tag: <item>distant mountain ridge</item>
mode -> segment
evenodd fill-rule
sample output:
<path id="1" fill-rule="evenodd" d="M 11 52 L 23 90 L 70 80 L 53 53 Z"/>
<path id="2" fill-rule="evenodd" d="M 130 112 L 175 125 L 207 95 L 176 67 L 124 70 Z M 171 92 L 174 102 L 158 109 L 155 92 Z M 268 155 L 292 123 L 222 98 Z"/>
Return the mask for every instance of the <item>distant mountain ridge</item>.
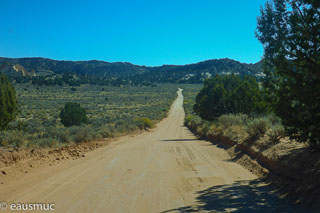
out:
<path id="1" fill-rule="evenodd" d="M 43 76 L 56 74 L 71 73 L 82 75 L 92 75 L 100 77 L 113 77 L 129 79 L 141 79 L 152 82 L 165 82 L 188 83 L 195 83 L 203 81 L 205 78 L 219 74 L 229 74 L 234 73 L 240 75 L 248 75 L 257 76 L 261 75 L 261 62 L 254 64 L 246 64 L 230 59 L 214 59 L 192 64 L 182 65 L 165 65 L 152 67 L 136 65 L 126 62 L 113 62 L 113 63 L 95 60 L 87 61 L 63 61 L 44 58 L 8 58 L 0 57 L 0 72 L 12 76 Z"/>

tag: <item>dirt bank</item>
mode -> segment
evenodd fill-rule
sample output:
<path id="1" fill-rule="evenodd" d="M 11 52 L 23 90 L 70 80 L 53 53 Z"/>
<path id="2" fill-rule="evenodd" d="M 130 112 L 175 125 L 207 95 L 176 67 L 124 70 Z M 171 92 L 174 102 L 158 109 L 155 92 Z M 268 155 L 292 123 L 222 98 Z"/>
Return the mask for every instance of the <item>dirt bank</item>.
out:
<path id="1" fill-rule="evenodd" d="M 266 182 L 271 184 L 275 190 L 281 197 L 285 197 L 297 203 L 302 203 L 304 206 L 314 208 L 320 210 L 320 151 L 311 150 L 307 145 L 291 141 L 287 138 L 281 139 L 279 143 L 274 143 L 270 142 L 267 136 L 252 140 L 247 139 L 241 142 L 232 141 L 229 137 L 222 135 L 218 135 L 210 134 L 203 139 L 205 139 L 220 147 L 225 149 L 230 155 L 233 161 L 241 164 L 259 177 L 263 178 Z M 190 125 L 189 128 L 194 134 L 197 134 L 197 126 Z"/>

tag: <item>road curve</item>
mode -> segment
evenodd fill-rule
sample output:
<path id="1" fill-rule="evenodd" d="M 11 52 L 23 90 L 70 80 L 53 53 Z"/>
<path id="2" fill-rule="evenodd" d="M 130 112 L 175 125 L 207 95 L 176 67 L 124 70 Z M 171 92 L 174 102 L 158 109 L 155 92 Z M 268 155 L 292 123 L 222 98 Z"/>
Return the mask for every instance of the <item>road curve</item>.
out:
<path id="1" fill-rule="evenodd" d="M 231 211 L 246 212 L 267 212 L 281 209 L 281 212 L 291 211 L 292 206 L 286 202 L 276 198 L 270 191 L 257 177 L 241 166 L 231 161 L 229 156 L 224 150 L 217 147 L 208 142 L 199 140 L 183 125 L 184 115 L 182 90 L 179 89 L 177 98 L 173 104 L 167 118 L 160 122 L 155 129 L 135 136 L 129 136 L 123 137 L 107 146 L 88 153 L 87 157 L 72 161 L 68 161 L 58 166 L 44 169 L 24 179 L 19 180 L 7 186 L 5 193 L 0 191 L 0 198 L 10 203 L 14 202 L 31 203 L 55 203 L 56 212 L 135 212 L 139 213 L 148 212 L 204 212 L 208 211 L 225 212 Z"/>

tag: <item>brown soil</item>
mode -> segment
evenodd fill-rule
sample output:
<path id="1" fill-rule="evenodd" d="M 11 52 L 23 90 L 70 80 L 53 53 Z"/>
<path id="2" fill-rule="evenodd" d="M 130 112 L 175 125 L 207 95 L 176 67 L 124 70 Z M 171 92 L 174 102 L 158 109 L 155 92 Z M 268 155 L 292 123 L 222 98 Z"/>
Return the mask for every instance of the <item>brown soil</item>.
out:
<path id="1" fill-rule="evenodd" d="M 65 147 L 58 148 L 36 149 L 35 148 L 29 149 L 7 148 L 0 148 L 0 184 L 5 184 L 13 180 L 23 178 L 26 174 L 35 172 L 39 169 L 46 167 L 51 167 L 58 164 L 62 163 L 68 160 L 75 160 L 79 158 L 85 158 L 87 152 L 94 150 L 97 148 L 102 147 L 108 145 L 111 141 L 111 139 L 104 139 L 106 140 L 94 141 L 73 145 Z"/>

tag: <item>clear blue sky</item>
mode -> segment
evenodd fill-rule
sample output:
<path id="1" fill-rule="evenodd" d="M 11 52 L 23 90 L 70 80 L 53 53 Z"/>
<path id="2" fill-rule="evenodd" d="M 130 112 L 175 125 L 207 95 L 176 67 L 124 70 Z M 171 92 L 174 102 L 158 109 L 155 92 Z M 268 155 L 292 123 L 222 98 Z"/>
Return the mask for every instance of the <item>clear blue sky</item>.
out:
<path id="1" fill-rule="evenodd" d="M 78 0 L 1 0 L 0 13 L 1 26 L 0 31 L 0 57 L 43 57 L 62 60 L 89 60 L 94 59 L 114 62 L 119 60 L 141 65 L 181 64 L 193 63 L 208 59 L 229 58 L 248 63 L 254 63 L 260 60 L 263 53 L 262 45 L 256 39 L 254 33 L 256 26 L 256 18 L 260 12 L 260 5 L 264 4 L 265 0 L 151 0 L 92 0 L 88 1 Z"/>

